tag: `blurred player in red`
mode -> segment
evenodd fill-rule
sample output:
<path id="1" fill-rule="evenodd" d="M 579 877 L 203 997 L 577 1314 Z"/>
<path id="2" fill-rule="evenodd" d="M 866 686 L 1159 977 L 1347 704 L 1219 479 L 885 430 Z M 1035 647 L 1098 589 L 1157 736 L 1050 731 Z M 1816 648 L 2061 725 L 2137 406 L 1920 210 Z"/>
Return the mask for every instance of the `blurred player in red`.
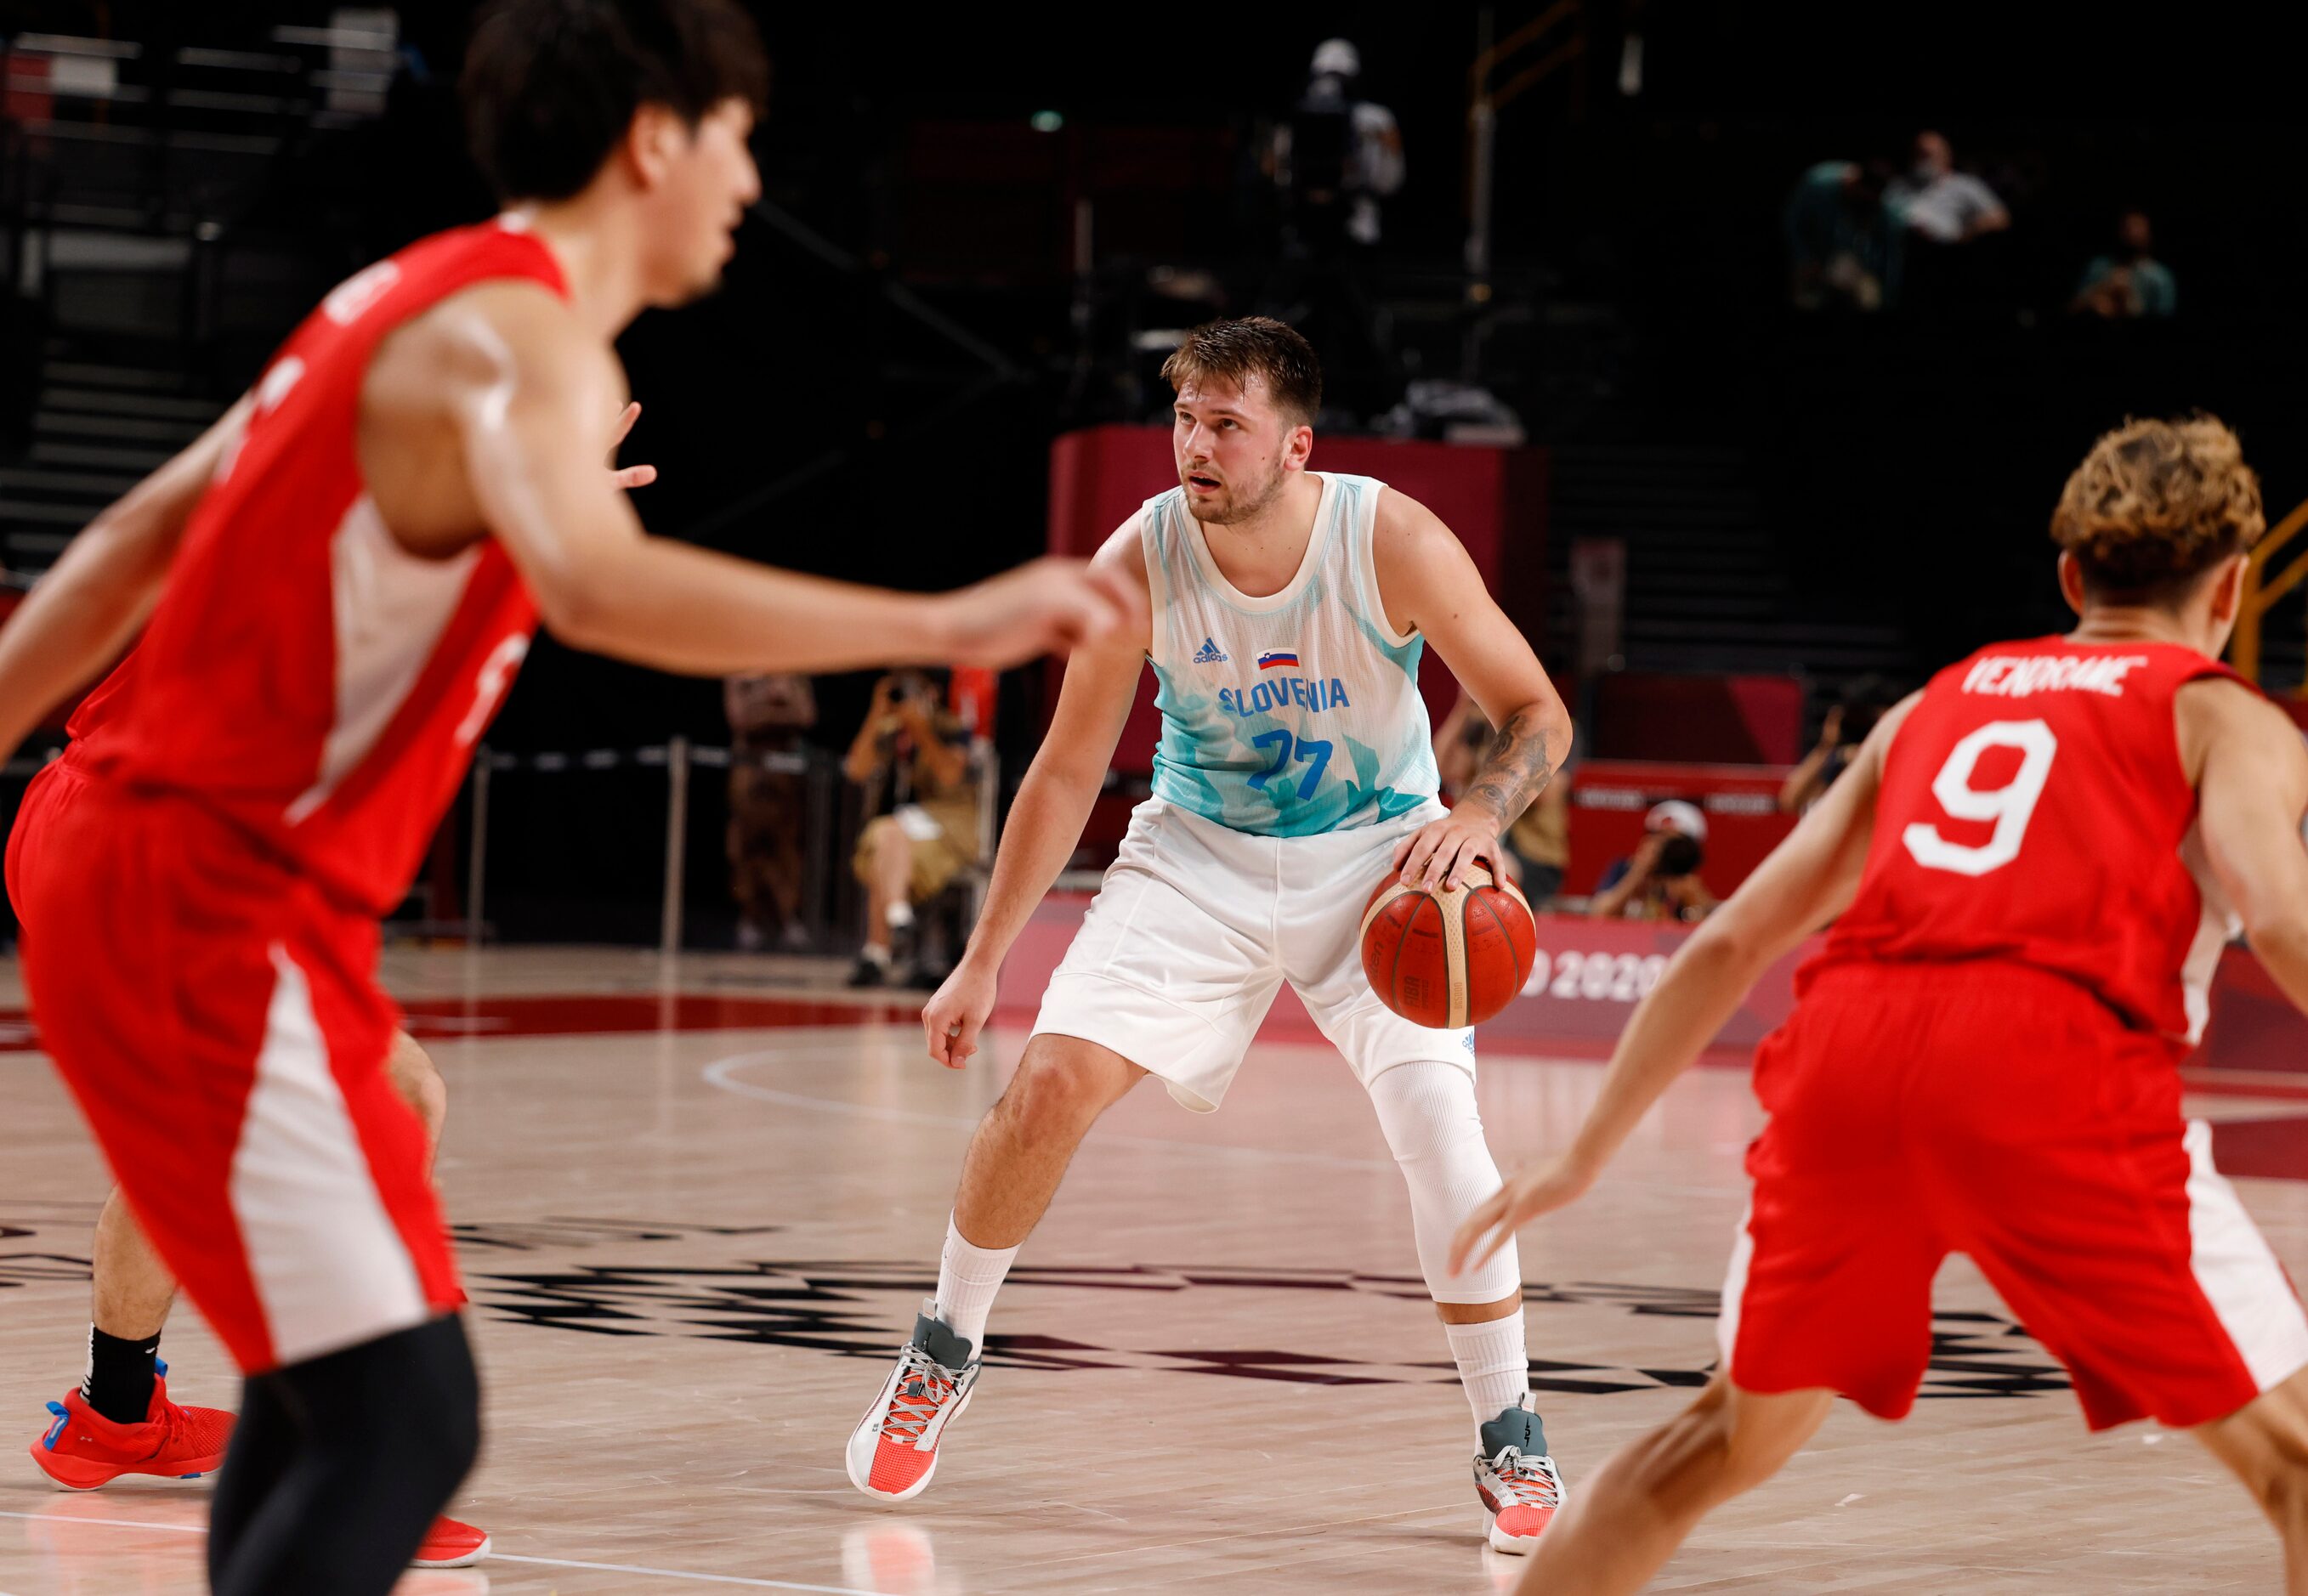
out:
<path id="1" fill-rule="evenodd" d="M 1754 1189 L 1724 1288 L 1719 1374 L 1689 1411 L 1615 1455 L 1541 1540 L 1520 1590 L 1589 1595 L 1637 1591 L 1711 1507 L 1769 1478 L 1813 1435 L 1839 1394 L 1888 1420 L 1910 1409 L 1932 1351 L 1930 1283 L 1951 1250 L 1968 1254 L 2035 1336 L 2066 1365 L 2092 1429 L 2146 1417 L 2193 1433 L 2244 1481 L 2284 1537 L 2289 1591 L 2308 1593 L 2308 1320 L 2282 1269 L 2209 1158 L 2209 1128 L 2183 1119 L 2177 1064 L 2201 1027 L 2211 968 L 2237 925 L 2284 992 L 2308 1009 L 2308 752 L 2289 717 L 2216 661 L 2235 621 L 2247 554 L 2264 529 L 2259 484 L 2226 425 L 2203 418 L 2131 423 L 2102 438 L 2068 481 L 2052 520 L 2063 590 L 2081 618 L 2069 635 L 1987 647 L 1893 709 L 1795 833 L 1688 943 L 1630 1021 L 1598 1101 L 1569 1152 L 1512 1180 L 1460 1232 L 1457 1257 L 1482 1256 L 1529 1219 L 1572 1201 L 1769 965 L 1831 921 L 1825 949 L 1798 974 L 1796 1010 L 1758 1051 L 1754 1087 L 1771 1118 L 1747 1156 Z"/>
<path id="2" fill-rule="evenodd" d="M 158 1348 L 177 1285 L 141 1231 L 122 1190 L 115 1187 L 100 1213 L 91 1246 L 91 1312 L 86 1367 L 81 1385 L 47 1406 L 51 1417 L 28 1450 L 39 1468 L 68 1489 L 90 1490 L 126 1475 L 191 1479 L 213 1472 L 221 1462 L 235 1420 L 231 1412 L 173 1402 Z M 26 899 L 46 891 L 48 873 L 75 870 L 70 846 L 49 846 L 52 828 L 63 826 L 108 740 L 105 728 L 122 718 L 135 673 L 133 655 L 82 700 L 66 726 L 69 746 L 30 785 L 10 834 L 8 878 L 13 893 Z M 388 1081 L 421 1120 L 428 1160 L 438 1144 L 447 1108 L 447 1090 L 428 1055 L 407 1033 L 395 1032 L 384 1067 Z M 487 1557 L 491 1538 L 477 1527 L 444 1516 L 431 1526 L 411 1560 L 414 1567 L 468 1566 Z M 637 488 L 655 481 L 655 468 L 644 465 L 613 470 L 618 486 Z M 610 441 L 613 450 L 624 440 L 642 407 L 628 404 Z"/>
<path id="3" fill-rule="evenodd" d="M 28 985 L 44 1040 L 153 1246 L 249 1377 L 211 1516 L 209 1575 L 219 1592 L 383 1593 L 476 1454 L 478 1394 L 421 1122 L 386 1078 L 397 1014 L 375 982 L 378 914 L 399 900 L 540 619 L 572 645 L 690 674 L 953 661 L 996 665 L 1143 622 L 1143 602 L 1074 562 L 1047 562 L 954 596 L 913 596 L 808 579 L 647 535 L 602 461 L 626 393 L 611 340 L 645 307 L 678 305 L 713 287 L 759 181 L 746 144 L 767 77 L 757 34 L 735 0 L 500 0 L 476 24 L 463 82 L 475 155 L 511 207 L 498 220 L 426 238 L 334 289 L 217 425 L 92 525 L 0 634 L 0 750 L 146 626 L 117 714 L 44 823 L 39 868 L 12 860 Z"/>

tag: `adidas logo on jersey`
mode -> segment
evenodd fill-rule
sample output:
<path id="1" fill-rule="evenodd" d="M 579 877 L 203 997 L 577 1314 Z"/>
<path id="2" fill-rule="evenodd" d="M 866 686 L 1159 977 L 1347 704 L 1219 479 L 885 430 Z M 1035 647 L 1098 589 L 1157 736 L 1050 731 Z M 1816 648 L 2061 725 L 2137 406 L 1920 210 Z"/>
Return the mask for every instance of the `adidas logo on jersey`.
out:
<path id="1" fill-rule="evenodd" d="M 1206 638 L 1204 644 L 1192 657 L 1192 663 L 1207 665 L 1228 662 L 1229 656 L 1218 647 L 1213 638 Z"/>

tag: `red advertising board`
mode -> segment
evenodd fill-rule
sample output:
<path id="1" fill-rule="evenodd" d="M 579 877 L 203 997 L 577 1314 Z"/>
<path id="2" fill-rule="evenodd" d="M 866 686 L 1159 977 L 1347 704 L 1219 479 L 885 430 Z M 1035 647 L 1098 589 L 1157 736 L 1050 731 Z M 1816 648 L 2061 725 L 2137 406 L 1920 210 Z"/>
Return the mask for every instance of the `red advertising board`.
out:
<path id="1" fill-rule="evenodd" d="M 1726 897 L 1793 828 L 1795 818 L 1778 812 L 1777 798 L 1788 769 L 1774 766 L 1715 766 L 1589 759 L 1572 773 L 1570 821 L 1571 861 L 1563 890 L 1576 897 L 1591 893 L 1602 871 L 1613 861 L 1628 856 L 1641 838 L 1645 815 L 1653 804 L 1667 799 L 1682 799 L 1699 806 L 1708 822 L 1701 878 L 1714 895 Z"/>

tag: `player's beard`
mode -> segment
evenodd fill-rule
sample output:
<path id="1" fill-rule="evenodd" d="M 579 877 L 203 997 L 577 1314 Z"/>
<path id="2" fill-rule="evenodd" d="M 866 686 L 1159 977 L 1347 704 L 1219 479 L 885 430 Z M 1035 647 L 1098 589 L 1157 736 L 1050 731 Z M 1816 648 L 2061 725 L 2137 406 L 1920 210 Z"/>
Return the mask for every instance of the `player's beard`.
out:
<path id="1" fill-rule="evenodd" d="M 1286 485 L 1287 473 L 1276 468 L 1260 486 L 1254 496 L 1228 492 L 1224 505 L 1195 511 L 1196 518 L 1206 525 L 1234 525 L 1256 519 L 1273 504 Z"/>

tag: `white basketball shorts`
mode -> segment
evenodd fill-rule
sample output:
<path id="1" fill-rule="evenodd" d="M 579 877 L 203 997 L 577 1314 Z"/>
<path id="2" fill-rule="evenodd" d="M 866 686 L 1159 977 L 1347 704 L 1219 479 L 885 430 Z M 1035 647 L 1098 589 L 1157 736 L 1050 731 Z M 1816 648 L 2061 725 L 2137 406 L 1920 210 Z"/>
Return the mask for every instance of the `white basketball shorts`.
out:
<path id="1" fill-rule="evenodd" d="M 1115 862 L 1045 995 L 1033 1031 L 1079 1037 L 1107 1047 L 1160 1078 L 1176 1102 L 1200 1113 L 1218 1108 L 1281 982 L 1287 980 L 1365 1087 L 1382 1071 L 1407 1061 L 1442 1061 L 1475 1072 L 1472 1029 L 1435 1030 L 1416 1025 L 1384 1008 L 1363 973 L 1357 938 L 1365 904 L 1390 868 L 1399 840 L 1447 812 L 1438 802 L 1379 825 L 1304 837 L 1271 837 L 1236 832 L 1155 797 L 1138 806 Z"/>

